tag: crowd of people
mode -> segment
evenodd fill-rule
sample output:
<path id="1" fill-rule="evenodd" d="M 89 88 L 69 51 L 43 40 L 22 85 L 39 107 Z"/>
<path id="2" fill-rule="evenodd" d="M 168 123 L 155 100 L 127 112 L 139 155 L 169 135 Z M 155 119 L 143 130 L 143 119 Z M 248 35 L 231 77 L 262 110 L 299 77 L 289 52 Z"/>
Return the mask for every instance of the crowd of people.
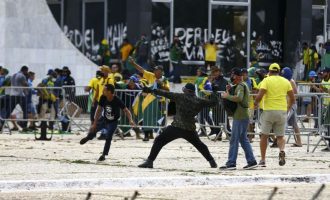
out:
<path id="1" fill-rule="evenodd" d="M 155 129 L 165 126 L 166 106 L 166 98 L 176 103 L 176 112 L 173 123 L 164 129 L 155 140 L 148 159 L 138 167 L 152 168 L 155 160 L 162 147 L 177 138 L 183 138 L 194 145 L 203 155 L 212 167 L 218 167 L 207 146 L 198 138 L 207 135 L 216 135 L 217 139 L 222 140 L 220 125 L 225 123 L 225 128 L 230 134 L 230 145 L 227 162 L 219 169 L 226 170 L 236 169 L 236 165 L 239 143 L 244 150 L 247 162 L 246 170 L 259 166 L 266 166 L 266 151 L 270 137 L 273 142 L 272 147 L 279 147 L 279 165 L 285 165 L 285 143 L 284 136 L 287 124 L 295 129 L 296 142 L 292 145 L 297 148 L 302 146 L 297 118 L 297 105 L 295 96 L 298 92 L 297 86 L 293 78 L 293 70 L 287 67 L 282 68 L 275 62 L 266 69 L 256 65 L 246 68 L 233 68 L 227 78 L 221 68 L 215 65 L 217 46 L 211 38 L 209 43 L 205 44 L 206 58 L 205 66 L 198 68 L 195 84 L 186 84 L 182 94 L 170 92 L 170 81 L 177 83 L 181 82 L 180 75 L 180 55 L 182 51 L 178 40 L 175 36 L 170 52 L 170 61 L 173 66 L 173 80 L 164 76 L 164 68 L 160 65 L 149 65 L 147 49 L 148 43 L 145 37 L 142 37 L 135 47 L 125 40 L 121 50 L 121 63 L 101 64 L 95 75 L 85 87 L 85 91 L 91 94 L 90 108 L 90 115 L 91 127 L 88 134 L 80 141 L 82 145 L 95 137 L 97 132 L 101 131 L 100 139 L 105 139 L 104 151 L 98 161 L 104 161 L 109 152 L 112 138 L 118 126 L 122 123 L 131 125 L 136 134 L 136 139 L 142 139 L 140 134 L 144 133 L 143 142 L 154 138 Z M 18 104 L 21 108 L 24 119 L 28 119 L 19 124 L 23 131 L 36 130 L 36 117 L 41 121 L 47 121 L 49 129 L 54 130 L 54 122 L 60 115 L 63 99 L 74 102 L 76 97 L 75 82 L 68 67 L 60 69 L 50 69 L 41 83 L 33 84 L 35 73 L 29 70 L 27 66 L 23 66 L 20 71 L 9 77 L 9 70 L 0 67 L 0 91 L 1 109 L 1 119 L 13 118 L 13 131 L 18 129 L 14 119 L 13 111 Z M 311 85 L 308 92 L 329 93 L 330 83 L 330 68 L 318 66 L 314 61 L 306 64 L 306 80 L 311 83 L 322 83 L 318 85 Z M 248 135 L 247 132 L 255 132 L 256 108 L 262 111 L 259 121 L 261 130 L 260 143 L 261 159 L 258 165 L 253 152 L 250 143 L 255 135 Z M 236 103 L 232 115 L 232 124 L 224 112 L 224 106 L 221 102 L 225 100 Z M 318 116 L 319 120 L 328 119 L 323 122 L 329 125 L 330 113 L 329 99 L 325 98 L 323 102 L 325 117 Z M 202 127 L 199 136 L 196 131 L 195 116 L 200 124 L 208 124 L 212 127 L 210 133 Z M 308 115 L 313 115 L 309 105 L 314 104 L 312 99 L 306 106 Z M 33 95 L 38 97 L 37 103 L 33 102 Z M 46 113 L 50 113 L 50 118 L 45 120 Z M 101 58 L 102 62 L 108 62 L 106 58 Z M 102 51 L 107 55 L 106 46 Z M 2 119 L 0 128 L 5 125 Z M 141 124 L 142 130 L 136 126 Z M 256 94 L 255 98 L 249 94 Z M 126 115 L 127 122 L 122 114 Z M 327 146 L 326 151 L 330 151 Z"/>
<path id="2" fill-rule="evenodd" d="M 75 83 L 74 79 L 71 75 L 70 69 L 66 66 L 61 69 L 49 69 L 43 80 L 40 83 L 34 84 L 35 76 L 35 72 L 29 71 L 28 66 L 22 66 L 18 72 L 10 76 L 8 69 L 0 67 L 0 82 L 1 86 L 0 95 L 0 101 L 1 109 L 0 111 L 1 119 L 12 119 L 13 126 L 11 130 L 14 131 L 20 130 L 17 124 L 22 127 L 22 131 L 26 132 L 35 130 L 37 129 L 35 119 L 46 120 L 48 121 L 48 128 L 53 131 L 54 127 L 54 121 L 59 115 L 60 105 L 64 98 L 69 100 L 73 100 L 75 95 Z M 16 122 L 17 115 L 20 111 L 16 111 L 17 105 L 19 105 L 23 121 Z M 4 124 L 4 120 L 0 120 L 0 130 L 2 130 Z M 50 118 L 45 119 L 46 113 L 50 113 Z M 30 123 L 27 127 L 27 119 L 30 119 Z M 37 96 L 36 100 L 32 97 Z M 64 92 L 62 92 L 62 88 L 64 88 Z"/>

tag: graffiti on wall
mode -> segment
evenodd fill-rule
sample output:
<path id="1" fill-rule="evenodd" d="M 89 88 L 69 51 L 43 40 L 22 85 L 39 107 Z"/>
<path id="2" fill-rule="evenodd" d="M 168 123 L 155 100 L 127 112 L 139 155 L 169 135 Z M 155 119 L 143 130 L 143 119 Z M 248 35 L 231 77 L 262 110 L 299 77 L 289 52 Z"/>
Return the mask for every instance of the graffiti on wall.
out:
<path id="1" fill-rule="evenodd" d="M 97 63 L 99 59 L 98 56 L 98 51 L 100 47 L 101 39 L 95 39 L 95 33 L 94 29 L 87 29 L 83 32 L 77 29 L 71 30 L 65 25 L 63 30 L 67 38 L 71 41 L 74 46 L 82 51 L 85 55 L 87 57 L 92 61 Z M 113 58 L 119 58 L 119 49 L 122 44 L 123 40 L 127 35 L 127 26 L 122 23 L 118 24 L 107 26 L 106 35 L 106 39 L 108 40 L 112 59 Z"/>
<path id="2" fill-rule="evenodd" d="M 164 29 L 163 27 L 157 24 L 156 24 L 152 26 L 150 46 L 151 49 L 150 50 L 152 58 L 158 62 L 165 62 L 169 61 L 169 50 L 170 42 L 165 30 Z"/>
<path id="3" fill-rule="evenodd" d="M 256 42 L 256 52 L 261 56 L 259 61 L 262 62 L 268 62 L 266 63 L 277 61 L 281 61 L 283 57 L 283 50 L 282 41 L 277 40 L 272 36 L 274 36 L 274 32 L 273 30 L 269 30 L 267 34 L 263 37 L 259 35 L 256 31 L 253 31 L 251 35 L 251 43 Z"/>
<path id="4" fill-rule="evenodd" d="M 221 63 L 227 65 L 245 65 L 246 55 L 247 55 L 246 44 L 246 33 L 244 32 L 234 33 L 229 30 L 217 28 L 210 34 L 221 49 L 218 53 L 218 57 Z M 186 28 L 178 27 L 174 29 L 174 35 L 178 36 L 181 42 L 184 46 L 183 50 L 184 52 L 183 60 L 188 61 L 204 61 L 204 53 L 203 44 L 208 41 L 208 29 L 204 29 L 199 27 L 193 28 Z M 262 53 L 262 58 L 258 61 L 263 62 L 270 62 L 277 61 L 282 59 L 282 41 L 279 41 L 273 38 L 274 31 L 270 30 L 268 35 L 263 38 L 261 37 L 254 31 L 251 36 L 251 42 L 257 41 L 257 45 L 256 49 L 257 53 Z M 157 26 L 152 29 L 152 39 L 151 43 L 152 49 L 152 55 L 163 55 L 158 57 L 162 60 L 168 60 L 169 52 L 169 37 L 161 33 L 165 30 L 161 26 Z"/>

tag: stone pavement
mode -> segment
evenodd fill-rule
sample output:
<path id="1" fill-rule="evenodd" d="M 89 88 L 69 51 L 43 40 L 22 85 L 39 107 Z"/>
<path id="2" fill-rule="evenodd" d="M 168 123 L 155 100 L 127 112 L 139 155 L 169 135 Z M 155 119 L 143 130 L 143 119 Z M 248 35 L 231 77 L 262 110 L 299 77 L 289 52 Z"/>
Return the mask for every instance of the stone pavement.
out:
<path id="1" fill-rule="evenodd" d="M 146 142 L 139 141 L 131 137 L 125 139 L 115 138 L 112 144 L 109 157 L 105 162 L 101 163 L 96 162 L 103 148 L 104 141 L 93 140 L 82 146 L 78 144 L 82 135 L 73 135 L 55 136 L 52 141 L 35 141 L 33 135 L 27 134 L 0 134 L 0 199 L 85 199 L 88 191 L 92 192 L 92 199 L 123 199 L 132 195 L 136 189 L 141 194 L 137 199 L 241 199 L 267 199 L 275 186 L 279 188 L 273 199 L 311 199 L 322 183 L 327 184 L 318 199 L 327 199 L 330 195 L 330 152 L 321 152 L 322 146 L 313 153 L 306 153 L 306 146 L 300 148 L 287 146 L 286 150 L 287 156 L 287 164 L 281 168 L 278 164 L 278 149 L 268 149 L 267 156 L 267 167 L 254 170 L 243 170 L 242 167 L 246 165 L 243 152 L 240 148 L 237 164 L 238 169 L 234 171 L 222 171 L 210 168 L 209 165 L 193 146 L 181 139 L 175 141 L 166 146 L 160 153 L 154 164 L 155 169 L 142 169 L 135 167 L 147 157 L 153 140 Z M 220 167 L 226 162 L 229 141 L 214 142 L 202 137 Z M 259 145 L 257 141 L 252 144 L 257 161 L 260 157 Z M 315 144 L 319 138 L 312 136 L 310 144 Z"/>

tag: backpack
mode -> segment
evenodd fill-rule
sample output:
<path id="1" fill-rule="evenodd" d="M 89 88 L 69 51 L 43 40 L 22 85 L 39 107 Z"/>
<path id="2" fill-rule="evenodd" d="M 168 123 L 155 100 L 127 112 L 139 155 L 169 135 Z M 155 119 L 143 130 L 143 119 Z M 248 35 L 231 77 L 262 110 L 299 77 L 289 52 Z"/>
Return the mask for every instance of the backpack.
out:
<path id="1" fill-rule="evenodd" d="M 233 116 L 237 108 L 238 104 L 238 103 L 231 101 L 227 99 L 222 98 L 222 104 L 224 108 L 227 113 L 228 116 Z M 236 84 L 235 86 L 230 88 L 229 93 L 230 95 L 234 95 L 235 94 L 235 90 L 237 86 Z M 245 94 L 246 87 L 244 83 L 243 85 L 244 91 L 244 96 Z M 241 104 L 239 104 L 243 107 L 246 107 Z"/>

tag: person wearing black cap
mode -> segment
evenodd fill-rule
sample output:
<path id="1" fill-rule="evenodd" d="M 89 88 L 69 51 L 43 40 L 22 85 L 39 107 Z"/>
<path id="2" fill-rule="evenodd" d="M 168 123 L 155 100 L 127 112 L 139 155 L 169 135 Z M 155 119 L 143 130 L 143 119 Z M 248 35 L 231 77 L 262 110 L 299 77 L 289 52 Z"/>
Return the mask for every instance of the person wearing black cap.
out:
<path id="1" fill-rule="evenodd" d="M 67 86 L 63 89 L 65 89 L 65 93 L 66 97 L 69 101 L 73 101 L 73 100 L 75 97 L 75 81 L 73 77 L 71 76 L 71 72 L 68 67 L 64 66 L 62 70 L 62 86 Z"/>
<path id="2" fill-rule="evenodd" d="M 212 93 L 210 100 L 199 98 L 195 95 L 195 87 L 192 83 L 187 83 L 183 88 L 183 93 L 175 93 L 157 89 L 151 89 L 145 86 L 142 90 L 146 93 L 152 93 L 167 98 L 176 103 L 176 114 L 173 121 L 171 125 L 167 126 L 164 130 L 155 140 L 148 158 L 144 163 L 137 166 L 143 168 L 153 168 L 153 163 L 163 146 L 176 139 L 182 138 L 193 144 L 209 163 L 212 168 L 216 168 L 217 165 L 214 159 L 210 153 L 207 147 L 200 139 L 196 131 L 195 120 L 195 116 L 205 107 L 209 107 L 214 106 L 218 103 L 218 99 L 216 95 Z"/>
<path id="3" fill-rule="evenodd" d="M 230 144 L 228 156 L 228 160 L 224 166 L 220 167 L 221 170 L 236 170 L 236 163 L 239 145 L 239 142 L 244 151 L 247 162 L 247 165 L 242 169 L 251 169 L 257 167 L 257 163 L 253 154 L 252 148 L 247 135 L 247 130 L 249 122 L 248 103 L 249 105 L 249 89 L 247 85 L 243 82 L 241 69 L 237 68 L 233 68 L 231 72 L 231 76 L 230 78 L 232 83 L 235 85 L 232 89 L 230 85 L 227 85 L 226 92 L 221 95 L 224 99 L 237 103 L 237 107 L 234 112 L 233 119 L 232 132 L 230 140 Z M 232 96 L 229 91 L 230 89 L 234 90 L 234 94 Z"/>

